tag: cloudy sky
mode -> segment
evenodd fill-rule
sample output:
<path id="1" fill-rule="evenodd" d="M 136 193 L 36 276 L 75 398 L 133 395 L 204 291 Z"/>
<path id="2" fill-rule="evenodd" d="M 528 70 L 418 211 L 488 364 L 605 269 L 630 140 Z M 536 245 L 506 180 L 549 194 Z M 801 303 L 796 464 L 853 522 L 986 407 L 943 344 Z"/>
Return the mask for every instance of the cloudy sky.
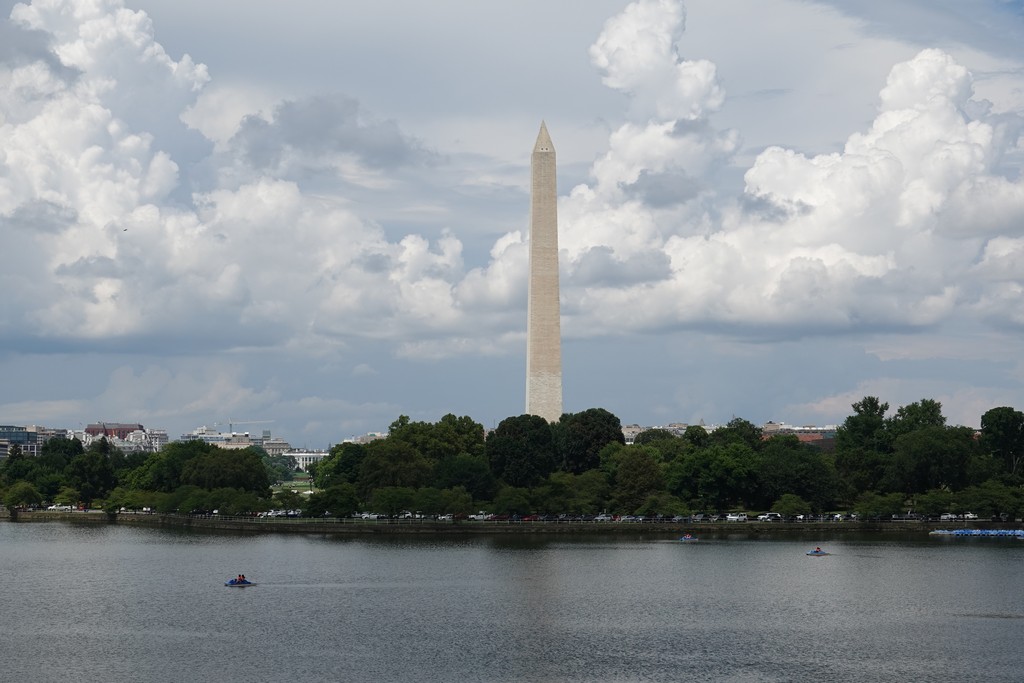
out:
<path id="1" fill-rule="evenodd" d="M 297 446 L 316 448 L 387 426 L 400 415 L 433 422 L 445 414 L 468 415 L 489 427 L 524 410 L 529 153 L 543 119 L 558 151 L 565 411 L 604 407 L 628 424 L 721 423 L 733 418 L 818 425 L 841 422 L 863 395 L 877 395 L 894 407 L 924 398 L 940 400 L 951 423 L 973 425 L 992 406 L 1024 407 L 1024 5 L 1019 1 L 899 0 L 870 3 L 788 0 L 359 1 L 185 0 L 0 0 L 0 423 L 75 427 L 95 420 L 137 422 L 178 434 L 204 424 L 271 430 Z"/>

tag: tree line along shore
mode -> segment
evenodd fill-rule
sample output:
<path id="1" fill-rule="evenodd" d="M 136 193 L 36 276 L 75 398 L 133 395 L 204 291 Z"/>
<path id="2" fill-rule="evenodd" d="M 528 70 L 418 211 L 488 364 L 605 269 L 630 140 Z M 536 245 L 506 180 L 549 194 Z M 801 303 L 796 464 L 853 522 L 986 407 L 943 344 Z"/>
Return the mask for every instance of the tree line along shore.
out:
<path id="1" fill-rule="evenodd" d="M 14 446 L 0 464 L 0 498 L 9 509 L 64 506 L 102 509 L 110 514 L 147 510 L 163 515 L 246 517 L 270 510 L 292 510 L 304 520 L 348 519 L 361 512 L 388 518 L 452 516 L 452 521 L 483 511 L 503 517 L 629 515 L 660 519 L 727 512 L 776 513 L 783 518 L 839 513 L 856 516 L 863 523 L 893 520 L 894 516 L 927 518 L 968 513 L 985 520 L 1017 520 L 1024 511 L 1020 461 L 1024 448 L 1024 414 L 1012 407 L 996 407 L 980 415 L 980 429 L 947 425 L 939 402 L 925 398 L 893 412 L 875 396 L 856 401 L 828 449 L 800 442 L 794 435 L 765 436 L 754 424 L 739 417 L 712 432 L 692 425 L 681 435 L 658 429 L 647 430 L 626 446 L 619 419 L 601 407 L 564 415 L 554 424 L 529 414 L 507 418 L 489 433 L 470 417 L 447 415 L 434 424 L 398 417 L 384 438 L 365 444 L 341 443 L 311 469 L 303 491 L 294 490 L 295 462 L 286 455 L 271 457 L 257 447 L 229 451 L 200 441 L 173 442 L 154 454 L 122 453 L 103 438 L 86 446 L 74 439 L 47 440 L 37 457 L 24 456 Z"/>

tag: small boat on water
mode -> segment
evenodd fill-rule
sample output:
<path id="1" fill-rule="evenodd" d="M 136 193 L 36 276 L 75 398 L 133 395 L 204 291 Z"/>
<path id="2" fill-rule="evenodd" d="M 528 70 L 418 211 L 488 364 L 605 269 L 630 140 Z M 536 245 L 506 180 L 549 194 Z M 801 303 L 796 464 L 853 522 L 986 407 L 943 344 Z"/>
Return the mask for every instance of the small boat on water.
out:
<path id="1" fill-rule="evenodd" d="M 253 582 L 247 580 L 244 576 L 240 575 L 239 577 L 230 579 L 231 580 L 226 581 L 224 585 L 230 587 L 241 587 L 257 585 Z"/>
<path id="2" fill-rule="evenodd" d="M 697 542 L 698 538 L 689 534 L 685 534 L 679 538 L 679 541 L 684 542 Z"/>
<path id="3" fill-rule="evenodd" d="M 809 556 L 820 557 L 829 555 L 829 553 L 825 551 L 820 548 L 817 548 L 813 550 L 807 551 L 806 555 Z"/>

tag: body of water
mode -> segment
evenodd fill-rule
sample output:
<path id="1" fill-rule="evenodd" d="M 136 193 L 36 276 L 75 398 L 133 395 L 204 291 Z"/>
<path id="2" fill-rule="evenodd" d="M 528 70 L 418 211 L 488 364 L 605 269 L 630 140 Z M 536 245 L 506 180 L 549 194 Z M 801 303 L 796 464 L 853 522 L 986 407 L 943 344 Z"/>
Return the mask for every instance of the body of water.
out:
<path id="1" fill-rule="evenodd" d="M 217 681 L 230 683 L 332 681 L 499 682 L 756 681 L 1021 681 L 1023 676 L 1019 653 L 1024 632 L 1024 542 L 1013 540 L 867 535 L 809 539 L 748 539 L 741 535 L 681 543 L 672 538 L 415 537 L 357 538 L 279 535 L 238 536 L 60 523 L 0 523 L 0 614 L 0 672 L 10 681 Z M 223 582 L 242 572 L 258 586 L 228 589 Z M 832 554 L 818 559 L 804 553 L 819 544 Z"/>

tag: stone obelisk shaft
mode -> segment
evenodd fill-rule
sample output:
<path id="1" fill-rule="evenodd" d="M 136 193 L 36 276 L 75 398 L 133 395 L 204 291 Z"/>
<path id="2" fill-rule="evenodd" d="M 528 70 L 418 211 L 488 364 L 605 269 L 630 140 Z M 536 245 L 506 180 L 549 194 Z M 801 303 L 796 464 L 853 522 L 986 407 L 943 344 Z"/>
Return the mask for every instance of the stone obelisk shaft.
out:
<path id="1" fill-rule="evenodd" d="M 542 123 L 531 157 L 531 204 L 527 347 L 526 414 L 541 416 L 550 422 L 558 422 L 562 413 L 562 385 L 560 329 L 556 167 L 555 152 L 546 125 Z"/>

